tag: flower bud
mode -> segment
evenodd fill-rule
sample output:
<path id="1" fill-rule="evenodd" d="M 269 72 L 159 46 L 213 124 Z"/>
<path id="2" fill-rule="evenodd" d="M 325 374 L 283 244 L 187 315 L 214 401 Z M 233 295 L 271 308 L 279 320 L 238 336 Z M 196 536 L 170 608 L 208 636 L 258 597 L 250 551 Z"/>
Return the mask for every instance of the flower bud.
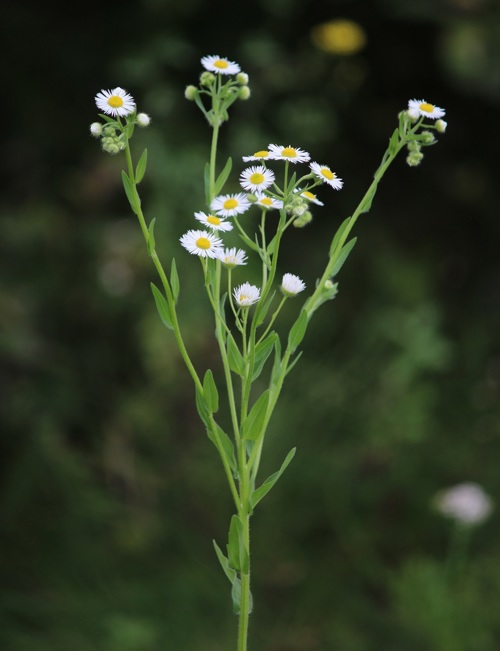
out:
<path id="1" fill-rule="evenodd" d="M 429 131 L 423 131 L 421 134 L 421 140 L 422 144 L 426 145 L 430 145 L 436 143 L 436 139 L 434 135 Z"/>
<path id="2" fill-rule="evenodd" d="M 248 74 L 244 73 L 245 72 L 241 72 L 237 74 L 236 79 L 239 84 L 243 86 L 248 84 L 249 78 Z"/>
<path id="3" fill-rule="evenodd" d="M 312 216 L 311 212 L 307 211 L 306 211 L 298 217 L 292 222 L 294 227 L 298 228 L 302 228 L 312 221 Z"/>
<path id="4" fill-rule="evenodd" d="M 136 122 L 139 127 L 146 127 L 150 124 L 151 120 L 150 116 L 145 113 L 138 113 L 136 117 Z"/>
<path id="5" fill-rule="evenodd" d="M 410 166 L 418 166 L 423 158 L 423 154 L 419 151 L 413 151 L 415 152 L 410 152 L 410 153 L 406 159 L 407 164 Z"/>
<path id="6" fill-rule="evenodd" d="M 200 84 L 203 86 L 209 86 L 213 84 L 215 80 L 215 75 L 212 73 L 208 71 L 204 71 L 200 76 Z"/>
<path id="7" fill-rule="evenodd" d="M 97 122 L 95 122 L 90 125 L 90 132 L 93 137 L 97 138 L 101 136 L 103 131 L 102 125 Z"/>
<path id="8" fill-rule="evenodd" d="M 239 98 L 242 100 L 246 100 L 250 98 L 251 92 L 248 86 L 245 85 L 240 88 L 239 93 Z"/>
<path id="9" fill-rule="evenodd" d="M 414 108 L 410 108 L 406 111 L 411 121 L 414 122 L 418 120 L 420 116 L 420 113 L 418 109 Z"/>
<path id="10" fill-rule="evenodd" d="M 198 94 L 198 89 L 193 85 L 188 85 L 185 90 L 184 94 L 186 99 L 190 101 L 194 101 Z"/>
<path id="11" fill-rule="evenodd" d="M 436 130 L 441 133 L 444 133 L 446 130 L 447 126 L 447 122 L 441 119 L 438 119 L 435 124 Z"/>

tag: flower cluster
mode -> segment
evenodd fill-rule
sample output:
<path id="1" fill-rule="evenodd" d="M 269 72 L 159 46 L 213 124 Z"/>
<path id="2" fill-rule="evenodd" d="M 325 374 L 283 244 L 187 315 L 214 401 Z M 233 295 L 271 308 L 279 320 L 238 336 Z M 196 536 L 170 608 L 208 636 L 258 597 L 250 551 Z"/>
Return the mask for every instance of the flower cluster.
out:
<path id="1" fill-rule="evenodd" d="M 406 161 L 409 166 L 415 166 L 419 165 L 423 158 L 422 147 L 435 144 L 436 140 L 433 134 L 429 129 L 433 129 L 439 133 L 445 133 L 447 126 L 447 122 L 441 119 L 445 114 L 445 110 L 424 100 L 411 99 L 408 103 L 406 114 L 411 122 L 416 123 L 415 136 L 407 145 L 408 155 Z M 421 126 L 425 118 L 435 120 L 435 125 L 426 124 L 426 130 L 417 133 L 417 128 Z"/>

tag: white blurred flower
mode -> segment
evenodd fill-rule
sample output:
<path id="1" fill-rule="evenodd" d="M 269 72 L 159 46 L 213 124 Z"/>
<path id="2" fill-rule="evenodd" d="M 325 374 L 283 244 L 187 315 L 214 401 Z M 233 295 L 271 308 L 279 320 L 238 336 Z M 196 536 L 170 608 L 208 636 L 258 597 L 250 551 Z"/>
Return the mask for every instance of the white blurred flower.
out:
<path id="1" fill-rule="evenodd" d="M 308 162 L 310 159 L 310 154 L 302 149 L 289 146 L 285 146 L 270 144 L 268 148 L 269 150 L 269 158 L 276 160 L 282 160 L 294 163 L 299 163 Z"/>
<path id="2" fill-rule="evenodd" d="M 458 522 L 466 526 L 472 526 L 480 524 L 488 518 L 493 509 L 493 501 L 480 485 L 472 482 L 466 482 L 442 491 L 436 496 L 435 501 L 436 507 L 441 514 L 454 519 Z"/>
<path id="3" fill-rule="evenodd" d="M 194 212 L 195 219 L 199 221 L 205 226 L 210 228 L 214 231 L 222 231 L 220 232 L 231 231 L 233 228 L 233 224 L 222 219 L 214 215 L 208 215 L 203 212 Z"/>
<path id="4" fill-rule="evenodd" d="M 338 190 L 343 187 L 343 183 L 342 179 L 338 178 L 336 174 L 326 165 L 321 165 L 315 162 L 311 162 L 310 167 L 311 171 L 323 182 L 329 184 L 333 189 Z"/>
<path id="5" fill-rule="evenodd" d="M 196 230 L 190 230 L 180 238 L 181 245 L 192 254 L 202 257 L 217 258 L 222 250 L 222 240 L 218 238 L 212 233 L 206 231 Z"/>
<path id="6" fill-rule="evenodd" d="M 234 194 L 221 195 L 213 199 L 211 203 L 210 208 L 219 215 L 223 217 L 232 217 L 243 213 L 249 209 L 251 205 L 245 193 L 238 193 Z"/>
<path id="7" fill-rule="evenodd" d="M 276 209 L 283 209 L 283 201 L 268 196 L 263 193 L 256 193 L 256 200 L 254 205 L 258 205 L 263 208 L 267 210 Z"/>
<path id="8" fill-rule="evenodd" d="M 298 276 L 290 273 L 285 273 L 282 279 L 282 283 L 280 288 L 285 297 L 293 297 L 305 289 L 306 285 Z"/>
<path id="9" fill-rule="evenodd" d="M 220 57 L 217 55 L 210 55 L 202 58 L 201 62 L 204 68 L 210 72 L 231 75 L 238 74 L 241 70 L 238 64 L 230 61 L 226 58 Z"/>
<path id="10" fill-rule="evenodd" d="M 239 306 L 244 307 L 248 307 L 257 302 L 260 298 L 260 289 L 255 286 L 247 282 L 246 282 L 239 286 L 234 289 L 233 293 L 235 300 Z"/>
<path id="11" fill-rule="evenodd" d="M 423 117 L 434 119 L 442 118 L 445 114 L 445 110 L 439 107 L 429 103 L 424 100 L 419 100 L 413 99 L 408 102 L 408 113 L 412 118 Z"/>
<path id="12" fill-rule="evenodd" d="M 245 250 L 234 248 L 225 248 L 218 256 L 222 263 L 228 268 L 233 268 L 240 265 L 245 265 L 247 261 L 247 256 Z"/>

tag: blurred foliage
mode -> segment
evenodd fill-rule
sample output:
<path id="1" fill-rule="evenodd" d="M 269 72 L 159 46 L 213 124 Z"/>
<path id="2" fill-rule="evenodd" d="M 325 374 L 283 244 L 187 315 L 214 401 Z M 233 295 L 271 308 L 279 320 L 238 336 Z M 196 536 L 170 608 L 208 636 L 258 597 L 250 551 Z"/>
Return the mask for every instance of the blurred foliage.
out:
<path id="1" fill-rule="evenodd" d="M 456 585 L 444 573 L 450 526 L 429 508 L 436 491 L 455 482 L 474 479 L 498 501 L 500 444 L 500 288 L 496 118 L 499 104 L 500 16 L 495 0 L 335 1 L 314 4 L 293 0 L 259 0 L 243 16 L 229 0 L 208 4 L 195 0 L 145 0 L 141 3 L 87 3 L 62 12 L 31 2 L 13 4 L 2 20 L 7 98 L 0 157 L 5 188 L 1 198 L 0 352 L 1 356 L 0 648 L 10 651 L 152 651 L 163 649 L 221 651 L 233 648 L 234 626 L 226 584 L 213 553 L 211 539 L 224 540 L 231 507 L 219 463 L 194 410 L 193 389 L 172 341 L 159 320 L 147 286 L 153 274 L 120 185 L 121 160 L 103 155 L 88 134 L 96 91 L 119 84 L 131 92 L 154 122 L 135 139 L 148 147 L 150 164 L 142 193 L 148 218 L 156 217 L 158 250 L 168 258 L 174 251 L 180 271 L 186 339 L 198 366 L 219 369 L 197 267 L 176 242 L 203 204 L 201 182 L 210 132 L 195 108 L 183 99 L 184 86 L 198 78 L 200 56 L 215 52 L 238 61 L 250 76 L 252 99 L 237 106 L 222 134 L 222 158 L 246 154 L 274 142 L 298 145 L 335 168 L 346 182 L 342 193 L 320 192 L 326 204 L 309 228 L 291 233 L 283 251 L 283 267 L 313 284 L 324 263 L 324 244 L 367 187 L 400 111 L 411 97 L 424 97 L 446 108 L 449 129 L 417 170 L 398 162 L 384 181 L 372 209 L 356 228 L 360 239 L 340 277 L 340 296 L 320 312 L 304 341 L 305 353 L 283 394 L 261 474 L 274 471 L 292 446 L 299 447 L 295 461 L 257 514 L 253 525 L 255 610 L 250 647 L 267 651 L 413 651 L 494 651 L 500 647 L 500 529 L 497 515 L 472 535 L 469 562 Z M 358 24 L 367 42 L 351 53 L 333 53 L 315 47 L 312 30 L 340 18 Z"/>

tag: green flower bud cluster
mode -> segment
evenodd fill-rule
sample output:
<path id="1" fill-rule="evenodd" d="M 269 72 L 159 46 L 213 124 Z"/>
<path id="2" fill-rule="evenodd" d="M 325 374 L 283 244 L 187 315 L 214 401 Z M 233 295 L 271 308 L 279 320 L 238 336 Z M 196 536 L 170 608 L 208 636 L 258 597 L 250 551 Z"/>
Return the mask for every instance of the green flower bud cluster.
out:
<path id="1" fill-rule="evenodd" d="M 117 154 L 125 149 L 127 142 L 125 133 L 117 134 L 115 127 L 108 125 L 103 128 L 101 138 L 101 146 L 104 151 L 113 155 Z"/>

